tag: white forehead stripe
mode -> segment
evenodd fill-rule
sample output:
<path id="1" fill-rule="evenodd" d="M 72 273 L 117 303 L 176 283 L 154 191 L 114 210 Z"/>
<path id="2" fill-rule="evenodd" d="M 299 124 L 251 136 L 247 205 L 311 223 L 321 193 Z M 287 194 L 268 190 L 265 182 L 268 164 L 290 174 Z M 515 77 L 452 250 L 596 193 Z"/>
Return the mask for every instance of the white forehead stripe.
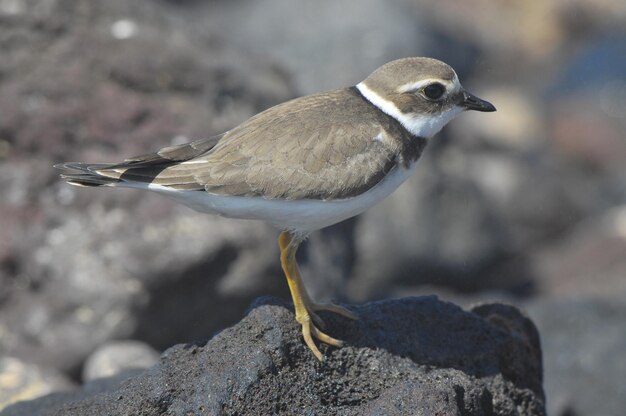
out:
<path id="1" fill-rule="evenodd" d="M 439 83 L 445 86 L 447 93 L 455 93 L 462 89 L 457 75 L 454 72 L 454 76 L 451 81 L 440 79 L 435 78 L 422 80 L 415 82 L 404 84 L 397 88 L 397 92 L 402 93 L 412 91 L 416 91 L 432 83 Z"/>
<path id="2" fill-rule="evenodd" d="M 453 107 L 440 114 L 425 115 L 417 114 L 405 114 L 400 111 L 393 102 L 385 99 L 373 91 L 362 82 L 356 85 L 356 87 L 366 99 L 379 109 L 399 122 L 413 135 L 429 139 L 437 133 L 451 120 L 464 109 L 458 106 Z"/>

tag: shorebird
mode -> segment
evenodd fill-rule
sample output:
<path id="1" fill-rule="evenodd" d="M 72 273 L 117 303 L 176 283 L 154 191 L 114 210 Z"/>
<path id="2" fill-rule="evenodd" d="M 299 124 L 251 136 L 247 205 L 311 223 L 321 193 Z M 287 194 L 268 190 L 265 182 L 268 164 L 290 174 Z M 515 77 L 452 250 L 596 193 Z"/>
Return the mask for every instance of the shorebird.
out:
<path id="1" fill-rule="evenodd" d="M 265 110 L 223 134 L 160 150 L 155 153 L 131 158 L 112 164 L 63 163 L 55 166 L 63 170 L 61 177 L 72 185 L 138 188 L 156 192 L 199 211 L 228 217 L 263 220 L 279 229 L 280 261 L 292 295 L 296 319 L 302 327 L 303 338 L 316 358 L 324 359 L 313 338 L 337 348 L 344 343 L 322 332 L 323 322 L 316 312 L 330 311 L 351 319 L 358 318 L 352 311 L 340 305 L 315 303 L 307 294 L 296 263 L 296 252 L 302 241 L 312 232 L 359 214 L 386 197 L 411 175 L 427 142 L 458 114 L 466 110 L 489 112 L 496 111 L 493 105 L 471 94 L 462 87 L 456 73 L 449 65 L 431 58 L 413 57 L 396 60 L 383 65 L 356 86 L 300 97 Z"/>

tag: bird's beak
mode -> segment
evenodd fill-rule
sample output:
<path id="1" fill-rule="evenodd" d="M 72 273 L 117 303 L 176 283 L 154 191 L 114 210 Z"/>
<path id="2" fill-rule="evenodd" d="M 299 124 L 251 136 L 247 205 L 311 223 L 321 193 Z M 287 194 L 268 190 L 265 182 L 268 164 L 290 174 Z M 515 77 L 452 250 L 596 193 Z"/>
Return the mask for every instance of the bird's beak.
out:
<path id="1" fill-rule="evenodd" d="M 473 110 L 483 112 L 492 112 L 496 111 L 495 106 L 487 101 L 483 100 L 472 94 L 464 90 L 463 95 L 463 100 L 460 105 L 469 110 Z"/>

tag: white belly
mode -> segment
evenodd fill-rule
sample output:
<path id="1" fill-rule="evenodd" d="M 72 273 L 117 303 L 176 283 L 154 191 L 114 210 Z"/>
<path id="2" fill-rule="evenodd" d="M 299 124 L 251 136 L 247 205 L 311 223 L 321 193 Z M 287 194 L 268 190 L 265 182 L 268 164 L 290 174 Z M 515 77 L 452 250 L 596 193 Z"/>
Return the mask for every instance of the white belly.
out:
<path id="1" fill-rule="evenodd" d="M 255 219 L 266 221 L 277 228 L 283 230 L 290 230 L 305 234 L 323 228 L 359 214 L 363 212 L 385 198 L 391 193 L 410 176 L 415 167 L 415 163 L 407 169 L 398 166 L 390 171 L 386 177 L 377 185 L 359 196 L 338 200 L 285 200 L 267 199 L 259 197 L 225 196 L 199 191 L 177 190 L 159 185 L 134 183 L 126 183 L 122 186 L 137 188 L 148 189 L 172 198 L 178 202 L 198 211 L 210 213 L 232 218 Z"/>

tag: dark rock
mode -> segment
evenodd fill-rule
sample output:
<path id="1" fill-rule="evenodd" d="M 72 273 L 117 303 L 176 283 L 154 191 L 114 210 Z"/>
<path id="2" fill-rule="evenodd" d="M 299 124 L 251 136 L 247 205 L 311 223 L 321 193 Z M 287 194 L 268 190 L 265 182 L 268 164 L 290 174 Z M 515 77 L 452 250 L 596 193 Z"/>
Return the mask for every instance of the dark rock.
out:
<path id="1" fill-rule="evenodd" d="M 342 337 L 348 344 L 340 350 L 321 345 L 326 360 L 319 363 L 302 342 L 300 330 L 293 316 L 282 301 L 267 298 L 260 300 L 240 323 L 219 333 L 208 343 L 178 345 L 163 353 L 160 364 L 108 391 L 96 395 L 83 391 L 66 395 L 63 402 L 58 395 L 12 406 L 2 416 L 20 415 L 27 409 L 34 415 L 172 414 L 268 414 L 353 415 L 374 414 L 397 415 L 465 414 L 472 415 L 544 415 L 541 354 L 537 332 L 532 323 L 513 307 L 499 304 L 483 305 L 470 312 L 431 296 L 373 303 L 352 308 L 362 318 L 354 323 L 331 315 L 325 316 L 330 334 Z"/>

